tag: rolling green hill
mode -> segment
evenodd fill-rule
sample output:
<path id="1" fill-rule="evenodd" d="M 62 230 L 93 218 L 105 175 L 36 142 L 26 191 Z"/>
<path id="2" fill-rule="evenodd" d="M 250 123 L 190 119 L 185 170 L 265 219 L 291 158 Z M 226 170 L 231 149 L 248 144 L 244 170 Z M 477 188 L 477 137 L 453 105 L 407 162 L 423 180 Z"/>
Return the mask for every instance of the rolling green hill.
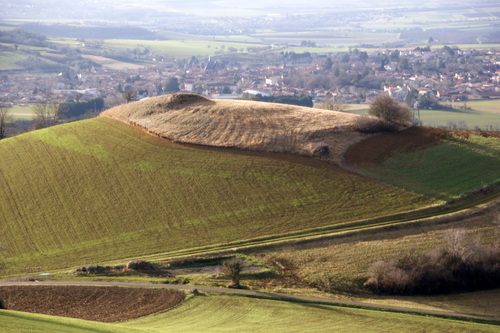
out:
<path id="1" fill-rule="evenodd" d="M 3 190 L 0 194 L 1 241 L 7 248 L 4 274 L 21 274 L 147 255 L 282 234 L 398 213 L 434 204 L 432 199 L 393 188 L 321 162 L 299 157 L 208 149 L 200 147 L 175 145 L 119 122 L 101 118 L 56 126 L 0 141 L 0 181 Z"/>

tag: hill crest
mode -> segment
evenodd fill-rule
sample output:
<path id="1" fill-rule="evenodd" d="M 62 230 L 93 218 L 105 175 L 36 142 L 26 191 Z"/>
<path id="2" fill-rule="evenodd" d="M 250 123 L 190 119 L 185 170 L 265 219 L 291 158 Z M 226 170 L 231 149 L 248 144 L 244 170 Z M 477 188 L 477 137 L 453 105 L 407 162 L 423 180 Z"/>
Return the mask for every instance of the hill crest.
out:
<path id="1" fill-rule="evenodd" d="M 112 118 L 130 124 L 139 126 L 151 133 L 176 142 L 268 152 L 289 153 L 317 157 L 341 164 L 343 154 L 349 146 L 369 136 L 356 131 L 356 119 L 363 116 L 353 114 L 280 104 L 238 100 L 211 100 L 195 94 L 170 94 L 114 107 L 101 113 L 102 117 Z"/>

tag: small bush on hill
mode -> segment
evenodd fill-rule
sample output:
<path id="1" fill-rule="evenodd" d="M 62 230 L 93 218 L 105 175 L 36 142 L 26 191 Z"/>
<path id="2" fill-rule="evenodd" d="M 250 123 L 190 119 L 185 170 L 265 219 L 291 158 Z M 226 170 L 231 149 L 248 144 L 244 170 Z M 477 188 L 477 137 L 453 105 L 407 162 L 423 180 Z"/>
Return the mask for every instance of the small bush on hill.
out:
<path id="1" fill-rule="evenodd" d="M 90 266 L 85 266 L 78 269 L 75 271 L 79 274 L 106 274 L 112 271 L 114 269 L 113 268 L 109 266 L 103 267 L 105 266 L 95 265 L 88 265 Z"/>
<path id="2" fill-rule="evenodd" d="M 228 285 L 229 288 L 238 288 L 242 287 L 240 285 L 241 273 L 244 267 L 244 262 L 241 258 L 237 257 L 231 259 L 224 262 L 223 265 L 223 270 L 226 275 L 231 279 L 231 284 Z"/>
<path id="3" fill-rule="evenodd" d="M 412 111 L 407 105 L 398 103 L 391 97 L 387 94 L 383 94 L 376 97 L 372 103 L 369 108 L 369 114 L 377 117 L 387 122 L 392 123 L 409 123 L 412 119 Z"/>
<path id="4" fill-rule="evenodd" d="M 187 277 L 177 276 L 179 277 L 175 277 L 169 278 L 163 281 L 164 284 L 171 284 L 182 285 L 189 284 L 191 281 L 192 280 Z"/>
<path id="5" fill-rule="evenodd" d="M 149 262 L 144 260 L 134 260 L 127 262 L 125 267 L 127 271 L 128 270 L 142 270 L 144 271 L 155 270 L 155 268 L 152 263 Z"/>
<path id="6" fill-rule="evenodd" d="M 494 288 L 500 286 L 500 246 L 482 246 L 477 238 L 469 238 L 463 230 L 451 230 L 445 234 L 445 246 L 432 250 L 426 255 L 420 255 L 412 251 L 391 262 L 378 261 L 372 264 L 368 270 L 369 278 L 363 285 L 376 293 L 399 294 L 433 294 Z"/>

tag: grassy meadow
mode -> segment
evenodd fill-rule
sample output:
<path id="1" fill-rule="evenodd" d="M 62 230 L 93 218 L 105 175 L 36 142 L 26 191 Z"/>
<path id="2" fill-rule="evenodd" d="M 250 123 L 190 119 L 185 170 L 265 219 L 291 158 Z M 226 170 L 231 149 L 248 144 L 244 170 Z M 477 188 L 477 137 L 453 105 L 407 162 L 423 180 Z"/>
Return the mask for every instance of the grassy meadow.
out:
<path id="1" fill-rule="evenodd" d="M 476 111 L 487 112 L 496 114 L 500 114 L 500 99 L 488 99 L 486 100 L 470 100 L 466 102 L 466 105 Z"/>
<path id="2" fill-rule="evenodd" d="M 28 59 L 26 55 L 21 55 L 16 52 L 4 51 L 0 53 L 0 70 L 11 70 L 22 69 L 24 68 L 18 65 L 17 66 L 17 62 Z"/>
<path id="3" fill-rule="evenodd" d="M 377 311 L 312 303 L 291 302 L 227 295 L 205 295 L 192 298 L 180 306 L 168 311 L 134 320 L 111 324 L 92 322 L 82 320 L 0 310 L 3 332 L 7 333 L 24 331 L 51 332 L 200 332 L 261 332 L 265 331 L 280 332 L 330 332 L 334 331 L 349 332 L 384 332 L 388 331 L 405 332 L 425 331 L 430 332 L 498 332 L 498 326 L 494 325 L 460 321 L 449 319 L 398 313 Z"/>
<path id="4" fill-rule="evenodd" d="M 0 192 L 2 241 L 8 249 L 4 254 L 5 274 L 21 274 L 121 259 L 264 237 L 270 237 L 320 227 L 335 225 L 417 209 L 435 203 L 432 199 L 400 190 L 372 181 L 339 168 L 305 158 L 286 159 L 281 156 L 231 152 L 175 145 L 113 120 L 98 118 L 58 126 L 13 137 L 0 141 L 0 182 L 5 191 Z"/>
<path id="5" fill-rule="evenodd" d="M 33 105 L 27 105 L 15 105 L 12 107 L 8 109 L 8 113 L 11 115 L 13 120 L 33 120 L 35 116 L 33 112 Z"/>
<path id="6" fill-rule="evenodd" d="M 452 111 L 430 110 L 421 110 L 420 115 L 423 126 L 439 127 L 454 128 L 455 125 L 461 128 L 467 127 L 465 128 L 473 129 L 477 127 L 484 130 L 500 130 L 500 114 L 489 111 L 469 110 L 464 110 L 456 109 Z"/>

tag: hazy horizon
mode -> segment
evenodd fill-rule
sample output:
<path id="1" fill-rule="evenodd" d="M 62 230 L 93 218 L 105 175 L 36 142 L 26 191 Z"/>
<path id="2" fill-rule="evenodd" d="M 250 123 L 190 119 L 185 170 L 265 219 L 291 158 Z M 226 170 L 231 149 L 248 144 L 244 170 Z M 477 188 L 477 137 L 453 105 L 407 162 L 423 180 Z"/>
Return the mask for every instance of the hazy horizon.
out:
<path id="1" fill-rule="evenodd" d="M 177 14 L 215 17 L 220 16 L 252 16 L 290 14 L 306 14 L 321 13 L 326 11 L 341 10 L 396 8 L 422 6 L 436 7 L 450 2 L 443 0 L 426 1 L 410 0 L 404 0 L 396 2 L 387 0 L 374 1 L 356 0 L 358 1 L 340 0 L 329 1 L 325 0 L 314 0 L 310 1 L 296 0 L 276 0 L 271 2 L 262 0 L 247 1 L 243 0 L 217 0 L 213 1 L 187 0 L 181 2 L 172 0 L 149 0 L 143 1 L 127 0 L 123 1 L 115 0 L 102 1 L 94 0 L 82 0 L 78 2 L 67 0 L 48 0 L 44 1 L 24 0 L 15 1 L 9 0 L 1 0 L 0 5 L 3 9 L 0 19 L 47 19 L 52 20 L 75 19 L 91 19 L 102 20 L 108 16 L 115 19 L 121 15 L 130 17 L 135 14 L 138 19 L 148 13 L 158 15 L 170 15 Z"/>

